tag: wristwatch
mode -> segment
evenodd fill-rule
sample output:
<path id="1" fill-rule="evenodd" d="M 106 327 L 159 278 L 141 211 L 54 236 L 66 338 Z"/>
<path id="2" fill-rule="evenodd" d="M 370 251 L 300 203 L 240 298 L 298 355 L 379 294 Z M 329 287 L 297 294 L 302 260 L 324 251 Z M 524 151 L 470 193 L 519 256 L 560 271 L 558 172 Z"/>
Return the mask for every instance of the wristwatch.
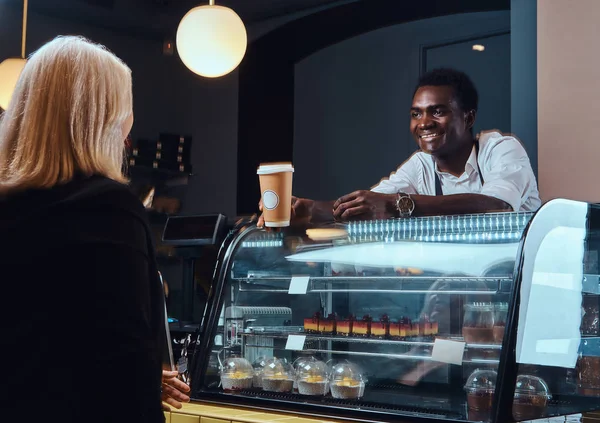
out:
<path id="1" fill-rule="evenodd" d="M 400 217 L 403 218 L 410 217 L 414 211 L 415 205 L 414 201 L 410 196 L 410 194 L 399 192 L 398 191 L 396 201 L 396 208 Z"/>

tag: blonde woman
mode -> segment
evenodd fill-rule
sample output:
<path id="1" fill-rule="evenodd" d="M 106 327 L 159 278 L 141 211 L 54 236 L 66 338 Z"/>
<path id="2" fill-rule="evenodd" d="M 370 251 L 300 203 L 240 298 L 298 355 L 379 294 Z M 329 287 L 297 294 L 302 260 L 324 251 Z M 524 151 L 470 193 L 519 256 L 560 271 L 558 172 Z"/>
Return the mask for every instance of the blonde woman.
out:
<path id="1" fill-rule="evenodd" d="M 124 142 L 133 124 L 131 72 L 123 62 L 103 47 L 79 37 L 57 37 L 42 47 L 30 57 L 19 79 L 9 107 L 0 120 L 0 268 L 3 351 L 12 354 L 12 361 L 4 366 L 13 396 L 7 398 L 12 408 L 34 404 L 37 410 L 22 408 L 21 416 L 54 411 L 64 422 L 163 422 L 161 398 L 172 405 L 180 407 L 179 401 L 188 399 L 173 372 L 165 372 L 161 381 L 161 340 L 164 333 L 164 305 L 148 224 L 142 204 L 128 188 L 122 170 L 124 159 Z"/>

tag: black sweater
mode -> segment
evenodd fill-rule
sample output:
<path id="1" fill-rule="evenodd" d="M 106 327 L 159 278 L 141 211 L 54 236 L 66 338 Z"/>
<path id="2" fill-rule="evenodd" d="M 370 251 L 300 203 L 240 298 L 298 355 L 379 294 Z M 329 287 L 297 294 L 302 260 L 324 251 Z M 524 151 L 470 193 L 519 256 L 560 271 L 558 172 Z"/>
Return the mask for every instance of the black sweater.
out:
<path id="1" fill-rule="evenodd" d="M 0 198 L 0 309 L 2 348 L 9 361 L 3 364 L 0 398 L 4 404 L 0 413 L 18 411 L 21 418 L 38 421 L 40 414 L 57 417 L 62 422 L 164 422 L 160 399 L 161 368 L 160 345 L 164 329 L 164 305 L 148 224 L 143 206 L 127 187 L 104 177 L 95 176 L 90 178 L 77 178 L 67 184 L 44 190 L 29 190 Z"/>

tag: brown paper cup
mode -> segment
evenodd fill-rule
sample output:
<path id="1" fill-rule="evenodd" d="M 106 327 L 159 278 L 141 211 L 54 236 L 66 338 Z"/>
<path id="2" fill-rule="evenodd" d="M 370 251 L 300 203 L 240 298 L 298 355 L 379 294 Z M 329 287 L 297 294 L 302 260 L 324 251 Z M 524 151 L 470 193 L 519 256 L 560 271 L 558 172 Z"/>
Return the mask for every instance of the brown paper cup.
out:
<path id="1" fill-rule="evenodd" d="M 264 220 L 267 227 L 286 227 L 290 225 L 291 211 L 292 183 L 294 169 L 291 163 L 265 163 L 260 165 L 257 171 L 259 177 Z"/>

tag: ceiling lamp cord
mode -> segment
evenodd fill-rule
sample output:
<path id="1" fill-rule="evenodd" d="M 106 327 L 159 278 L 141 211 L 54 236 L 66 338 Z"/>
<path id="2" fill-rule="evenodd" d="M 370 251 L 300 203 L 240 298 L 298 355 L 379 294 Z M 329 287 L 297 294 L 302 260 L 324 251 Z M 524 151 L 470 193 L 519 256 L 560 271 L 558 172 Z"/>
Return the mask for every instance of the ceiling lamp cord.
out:
<path id="1" fill-rule="evenodd" d="M 22 34 L 22 41 L 21 58 L 25 60 L 26 46 L 26 40 L 27 22 L 28 0 L 24 0 L 23 7 L 23 13 Z M 213 1 L 215 0 L 210 0 Z"/>

